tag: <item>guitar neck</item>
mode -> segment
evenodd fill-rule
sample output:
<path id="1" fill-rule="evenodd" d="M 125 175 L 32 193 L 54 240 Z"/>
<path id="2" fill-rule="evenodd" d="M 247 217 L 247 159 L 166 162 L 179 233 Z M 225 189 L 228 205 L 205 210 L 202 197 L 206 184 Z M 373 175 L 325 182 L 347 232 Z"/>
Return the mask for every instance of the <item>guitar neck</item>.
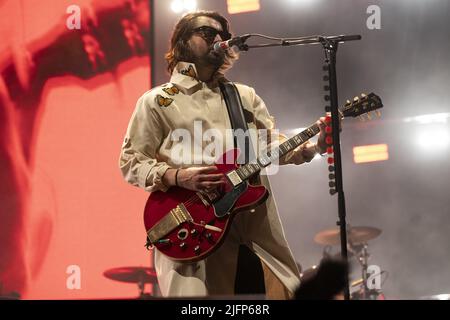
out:
<path id="1" fill-rule="evenodd" d="M 239 176 L 242 181 L 246 180 L 276 160 L 284 156 L 289 152 L 296 148 L 310 139 L 316 135 L 320 132 L 320 128 L 317 124 L 313 124 L 298 134 L 292 137 L 281 144 L 277 147 L 270 151 L 266 152 L 258 157 L 256 163 L 252 163 L 246 164 L 241 166 L 235 170 Z"/>
<path id="2" fill-rule="evenodd" d="M 320 132 L 320 128 L 317 124 L 313 124 L 301 132 L 287 140 L 271 151 L 266 152 L 266 153 L 259 157 L 257 161 L 262 167 L 266 167 L 274 161 L 284 156 L 289 152 L 293 150 L 310 139 L 316 135 Z"/>
<path id="3" fill-rule="evenodd" d="M 241 182 L 246 180 L 266 167 L 279 158 L 284 156 L 289 152 L 301 145 L 320 132 L 319 126 L 315 123 L 296 135 L 287 140 L 274 149 L 263 154 L 257 158 L 255 162 L 243 165 L 227 174 L 228 177 L 235 187 Z M 368 95 L 362 94 L 361 97 L 355 97 L 352 102 L 348 100 L 346 104 L 339 111 L 339 115 L 340 119 L 344 119 L 344 117 L 355 117 L 370 113 L 370 112 L 383 107 L 381 98 L 372 92 Z"/>

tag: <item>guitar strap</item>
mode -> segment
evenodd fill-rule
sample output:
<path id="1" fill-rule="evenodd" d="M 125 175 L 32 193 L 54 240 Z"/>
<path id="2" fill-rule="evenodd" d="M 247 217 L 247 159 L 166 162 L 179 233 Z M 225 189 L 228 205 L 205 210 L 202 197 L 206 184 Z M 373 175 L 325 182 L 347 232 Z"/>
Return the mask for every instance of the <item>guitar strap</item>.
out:
<path id="1" fill-rule="evenodd" d="M 241 151 L 246 150 L 238 158 L 238 163 L 242 164 L 256 159 L 252 143 L 248 134 L 248 128 L 240 95 L 234 83 L 228 81 L 226 82 L 220 82 L 219 85 L 227 107 L 230 120 L 234 133 L 234 143 Z M 266 293 L 262 263 L 255 253 L 248 249 L 246 245 L 240 244 L 238 252 L 238 261 L 235 279 L 235 294 L 264 294 Z M 245 139 L 236 138 L 242 129 Z M 235 130 L 239 130 L 237 134 Z"/>
<path id="2" fill-rule="evenodd" d="M 238 163 L 241 164 L 248 163 L 252 160 L 256 160 L 255 154 L 248 130 L 247 123 L 244 116 L 244 110 L 239 92 L 234 83 L 229 81 L 221 81 L 219 85 L 227 107 L 230 120 L 233 130 L 234 145 L 240 149 L 242 153 L 238 158 Z"/>

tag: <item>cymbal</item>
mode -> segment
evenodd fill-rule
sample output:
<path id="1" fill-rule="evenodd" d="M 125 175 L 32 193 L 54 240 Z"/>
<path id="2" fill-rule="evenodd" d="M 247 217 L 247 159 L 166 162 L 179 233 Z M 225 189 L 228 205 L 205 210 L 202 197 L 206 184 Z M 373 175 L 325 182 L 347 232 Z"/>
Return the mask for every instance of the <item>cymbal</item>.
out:
<path id="1" fill-rule="evenodd" d="M 362 226 L 358 227 L 351 227 L 347 229 L 347 241 L 351 244 L 357 244 L 364 243 L 379 236 L 381 234 L 381 230 L 373 227 L 365 227 Z M 324 230 L 316 234 L 314 238 L 314 241 L 319 244 L 326 245 L 340 245 L 340 228 L 335 228 Z"/>
<path id="2" fill-rule="evenodd" d="M 109 269 L 102 274 L 108 278 L 114 280 L 122 282 L 135 283 L 157 283 L 157 277 L 156 272 L 153 268 L 141 267 L 121 267 L 117 268 Z"/>

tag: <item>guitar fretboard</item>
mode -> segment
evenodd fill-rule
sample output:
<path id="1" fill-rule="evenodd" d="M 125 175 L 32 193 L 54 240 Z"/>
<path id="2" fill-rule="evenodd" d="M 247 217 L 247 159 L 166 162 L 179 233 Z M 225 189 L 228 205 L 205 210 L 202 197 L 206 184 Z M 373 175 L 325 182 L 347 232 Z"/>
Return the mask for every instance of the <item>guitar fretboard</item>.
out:
<path id="1" fill-rule="evenodd" d="M 243 165 L 227 174 L 233 181 L 233 184 L 236 185 L 248 179 L 252 176 L 260 171 L 265 167 L 269 165 L 274 161 L 285 155 L 292 150 L 296 148 L 320 132 L 320 128 L 317 124 L 313 124 L 298 134 L 292 137 L 272 150 L 267 152 L 260 156 L 252 163 Z M 340 119 L 347 117 L 355 117 L 363 115 L 383 107 L 383 105 L 380 97 L 373 93 L 368 95 L 362 94 L 361 97 L 355 97 L 352 103 L 349 100 L 339 112 Z"/>
<path id="2" fill-rule="evenodd" d="M 260 156 L 258 158 L 256 163 L 251 163 L 240 166 L 239 168 L 235 170 L 241 179 L 243 181 L 248 179 L 252 176 L 257 173 L 262 169 L 281 157 L 282 157 L 292 150 L 296 148 L 320 132 L 320 127 L 316 124 L 314 124 L 309 127 L 298 134 L 292 137 L 281 144 L 277 147 L 272 150 L 267 152 Z"/>

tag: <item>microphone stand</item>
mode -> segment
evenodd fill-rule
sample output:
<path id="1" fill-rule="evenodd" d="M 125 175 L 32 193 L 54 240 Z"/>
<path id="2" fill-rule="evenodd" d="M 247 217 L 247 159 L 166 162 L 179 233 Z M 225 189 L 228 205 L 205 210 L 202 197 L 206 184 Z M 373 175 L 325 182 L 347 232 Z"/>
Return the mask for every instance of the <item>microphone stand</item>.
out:
<path id="1" fill-rule="evenodd" d="M 330 184 L 330 195 L 338 194 L 338 219 L 337 224 L 340 228 L 341 252 L 341 258 L 348 262 L 347 241 L 345 198 L 344 194 L 340 142 L 340 129 L 340 125 L 338 105 L 338 97 L 336 67 L 336 55 L 339 42 L 361 40 L 361 35 L 341 35 L 339 36 L 311 36 L 292 39 L 281 39 L 281 42 L 255 45 L 247 45 L 244 41 L 237 46 L 241 51 L 247 51 L 252 48 L 258 48 L 278 46 L 309 45 L 318 44 L 322 44 L 325 54 L 325 62 L 323 70 L 329 72 L 323 79 L 329 83 L 323 88 L 330 93 L 325 96 L 325 100 L 330 102 L 330 106 L 326 106 L 325 111 L 331 112 L 332 124 L 332 140 L 334 159 L 329 157 Z M 349 281 L 348 274 L 345 275 L 344 299 L 349 301 L 350 297 Z"/>

